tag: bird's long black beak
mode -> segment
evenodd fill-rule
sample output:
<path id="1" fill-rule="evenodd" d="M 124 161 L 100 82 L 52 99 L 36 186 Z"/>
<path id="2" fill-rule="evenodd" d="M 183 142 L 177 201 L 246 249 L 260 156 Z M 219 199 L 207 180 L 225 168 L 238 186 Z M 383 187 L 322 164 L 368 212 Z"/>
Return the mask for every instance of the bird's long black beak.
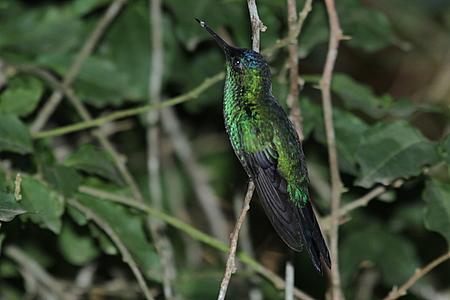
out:
<path id="1" fill-rule="evenodd" d="M 204 28 L 208 31 L 219 46 L 224 50 L 225 54 L 230 55 L 232 51 L 230 51 L 234 48 L 228 44 L 215 32 L 207 25 L 207 23 L 197 18 L 194 19 Z"/>

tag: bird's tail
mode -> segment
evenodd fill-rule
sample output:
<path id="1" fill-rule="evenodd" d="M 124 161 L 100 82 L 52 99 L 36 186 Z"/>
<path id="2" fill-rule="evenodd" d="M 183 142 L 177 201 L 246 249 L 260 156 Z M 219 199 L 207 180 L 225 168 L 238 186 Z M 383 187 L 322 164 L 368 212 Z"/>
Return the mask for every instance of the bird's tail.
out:
<path id="1" fill-rule="evenodd" d="M 321 261 L 321 257 L 326 265 L 331 269 L 331 261 L 328 249 L 322 234 L 311 204 L 309 200 L 306 205 L 298 209 L 300 218 L 302 233 L 304 241 L 305 246 L 310 256 L 315 268 L 322 274 Z"/>

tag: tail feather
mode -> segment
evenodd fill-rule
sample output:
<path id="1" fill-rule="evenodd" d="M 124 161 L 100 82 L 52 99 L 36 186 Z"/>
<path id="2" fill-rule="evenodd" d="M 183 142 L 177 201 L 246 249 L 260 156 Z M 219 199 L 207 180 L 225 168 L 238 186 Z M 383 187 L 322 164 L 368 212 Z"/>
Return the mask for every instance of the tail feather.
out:
<path id="1" fill-rule="evenodd" d="M 322 258 L 326 265 L 331 269 L 331 260 L 327 246 L 325 242 L 310 202 L 309 202 L 303 207 L 298 209 L 300 218 L 301 226 L 302 233 L 305 245 L 313 263 L 318 272 L 322 273 L 321 258 Z"/>

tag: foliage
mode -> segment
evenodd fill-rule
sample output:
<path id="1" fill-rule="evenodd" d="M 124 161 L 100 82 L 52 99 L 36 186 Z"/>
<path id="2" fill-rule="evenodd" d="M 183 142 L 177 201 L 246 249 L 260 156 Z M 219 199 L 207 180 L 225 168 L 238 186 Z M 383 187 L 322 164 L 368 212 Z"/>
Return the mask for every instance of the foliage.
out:
<path id="1" fill-rule="evenodd" d="M 56 286 L 69 286 L 67 293 L 76 293 L 78 277 L 92 271 L 92 278 L 82 292 L 96 298 L 95 290 L 102 290 L 105 298 L 130 299 L 143 297 L 128 265 L 133 259 L 151 287 L 161 292 L 162 265 L 145 211 L 111 201 L 110 197 L 85 192 L 87 188 L 132 200 L 136 195 L 123 170 L 123 162 L 128 167 L 148 205 L 154 204 L 149 195 L 145 136 L 148 123 L 144 115 L 110 123 L 95 131 L 86 130 L 43 140 L 37 139 L 30 128 L 57 87 L 54 81 L 63 79 L 86 40 L 112 1 L 108 0 L 45 1 L 41 2 L 0 0 L 0 299 L 19 299 L 34 295 L 44 299 L 55 291 L 33 275 L 22 277 L 25 266 L 11 254 L 17 248 L 52 277 Z M 450 239 L 450 121 L 448 81 L 442 79 L 448 72 L 449 21 L 450 5 L 444 1 L 345 0 L 336 2 L 344 33 L 352 38 L 342 43 L 331 87 L 339 166 L 346 190 L 342 197 L 345 205 L 381 185 L 389 190 L 366 207 L 351 211 L 340 229 L 340 267 L 345 295 L 352 299 L 365 283 L 365 274 L 372 272 L 378 275 L 369 290 L 371 299 L 381 298 L 395 285 L 402 284 L 419 266 L 448 250 Z M 110 115 L 113 111 L 146 104 L 152 53 L 148 1 L 136 0 L 128 2 L 106 30 L 69 89 L 93 116 Z M 238 46 L 250 47 L 250 29 L 245 1 L 205 0 L 188 1 L 164 0 L 163 28 L 164 40 L 163 98 L 173 97 L 195 88 L 205 79 L 223 70 L 223 55 L 193 19 L 201 17 Z M 183 134 L 188 138 L 194 163 L 199 163 L 220 203 L 208 203 L 220 207 L 228 223 L 233 224 L 232 199 L 244 189 L 247 179 L 230 150 L 223 126 L 221 104 L 222 86 L 217 84 L 175 108 Z M 327 142 L 319 93 L 315 90 L 320 78 L 328 40 L 328 18 L 322 1 L 315 1 L 299 36 L 300 75 L 305 81 L 299 100 L 303 119 L 304 145 L 311 176 L 311 193 L 322 215 L 329 215 Z M 198 244 L 194 231 L 177 227 L 164 230 L 174 248 L 177 272 L 175 288 L 186 299 L 209 299 L 216 296 L 223 267 L 222 246 L 210 247 Z M 192 164 L 176 153 L 178 147 L 172 136 L 162 131 L 160 163 L 164 212 L 212 235 L 207 214 L 198 200 L 196 182 L 187 170 Z M 250 214 L 250 234 L 256 260 L 281 275 L 286 251 L 254 200 Z M 268 29 L 262 35 L 262 48 L 268 48 L 287 35 L 286 1 L 258 1 L 260 16 Z M 251 288 L 258 287 L 267 299 L 282 299 L 282 294 L 269 281 L 262 281 L 249 269 L 239 268 L 231 285 L 230 299 L 246 299 Z M 303 253 L 296 256 L 296 286 L 317 298 L 322 298 L 327 285 L 325 277 L 317 276 Z M 287 94 L 286 49 L 279 49 L 271 59 L 274 94 L 285 108 Z M 84 120 L 66 95 L 43 129 L 55 128 Z M 423 287 L 436 293 L 448 288 L 449 268 L 439 268 L 423 283 Z M 105 229 L 106 225 L 131 254 L 131 258 L 121 257 L 120 247 Z M 115 153 L 96 137 L 106 135 L 120 154 Z M 409 299 L 420 299 L 424 296 L 419 289 L 412 289 Z M 99 223 L 76 205 L 81 205 L 104 224 Z M 108 290 L 107 285 L 117 284 L 117 291 Z"/>

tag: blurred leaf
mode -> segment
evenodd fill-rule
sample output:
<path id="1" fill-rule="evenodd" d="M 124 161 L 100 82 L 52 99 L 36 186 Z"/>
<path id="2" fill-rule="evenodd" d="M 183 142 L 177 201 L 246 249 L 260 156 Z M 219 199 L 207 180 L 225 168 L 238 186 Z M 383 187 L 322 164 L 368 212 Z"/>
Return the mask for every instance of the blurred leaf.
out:
<path id="1" fill-rule="evenodd" d="M 120 205 L 106 201 L 97 199 L 81 194 L 77 198 L 82 204 L 90 209 L 107 223 L 111 227 L 134 257 L 146 276 L 155 280 L 160 280 L 160 266 L 159 259 L 154 248 L 147 239 L 143 229 L 144 224 L 140 216 L 130 213 L 128 209 Z"/>
<path id="2" fill-rule="evenodd" d="M 439 146 L 439 153 L 443 160 L 449 165 L 450 165 L 450 134 L 449 134 L 442 140 Z"/>
<path id="3" fill-rule="evenodd" d="M 189 61 L 189 66 L 195 72 L 177 72 L 177 74 L 173 74 L 173 79 L 183 83 L 184 87 L 184 91 L 194 88 L 204 81 L 206 77 L 212 76 L 216 73 L 224 70 L 225 66 L 223 54 L 220 50 L 213 49 L 203 53 L 201 56 L 196 56 Z M 222 107 L 223 91 L 222 83 L 220 83 L 205 91 L 192 101 L 189 101 L 183 104 L 190 112 L 198 112 L 210 106 Z"/>
<path id="4" fill-rule="evenodd" d="M 46 228 L 57 234 L 61 231 L 61 219 L 64 209 L 64 202 L 61 196 L 58 195 L 41 182 L 28 176 L 24 176 L 22 183 L 22 194 L 23 198 L 20 203 L 27 212 L 25 216 L 35 223 L 44 228 Z"/>
<path id="5" fill-rule="evenodd" d="M 127 84 L 124 88 L 127 92 L 127 97 L 133 99 L 138 99 L 142 100 L 147 99 L 150 64 L 151 49 L 149 20 L 148 11 L 148 3 L 139 1 L 132 1 L 124 11 L 111 26 L 105 38 L 106 48 L 106 54 L 109 60 L 115 64 L 116 71 L 126 77 Z M 170 53 L 170 49 L 165 48 L 164 56 L 166 56 Z M 166 31 L 165 25 L 163 30 Z"/>
<path id="6" fill-rule="evenodd" d="M 439 233 L 446 238 L 448 244 L 450 245 L 450 184 L 434 180 L 430 180 L 426 182 L 426 187 L 423 192 L 423 196 L 427 204 L 424 216 L 425 227 L 428 229 Z"/>
<path id="7" fill-rule="evenodd" d="M 435 163 L 439 158 L 437 152 L 436 145 L 428 141 L 417 129 L 402 121 L 389 124 L 378 123 L 374 126 L 365 132 L 356 153 L 356 160 L 361 168 L 361 174 L 355 184 L 368 188 L 377 183 L 387 184 L 400 177 L 408 177 L 420 174 L 422 167 Z"/>
<path id="8" fill-rule="evenodd" d="M 43 86 L 40 81 L 32 77 L 15 76 L 7 81 L 7 88 L 4 92 L 0 94 L 0 113 L 9 113 L 21 116 L 25 116 L 34 111 L 34 110 L 38 104 L 43 92 Z"/>
<path id="9" fill-rule="evenodd" d="M 399 40 L 395 35 L 388 19 L 383 13 L 372 8 L 367 7 L 358 0 L 343 0 L 336 6 L 344 34 L 350 36 L 350 40 L 344 43 L 352 47 L 360 48 L 368 52 L 377 51 Z M 299 54 L 301 58 L 307 57 L 312 50 L 317 46 L 327 42 L 329 33 L 328 24 L 328 20 L 324 4 L 319 2 L 313 2 L 313 8 L 305 23 L 299 38 Z"/>
<path id="10" fill-rule="evenodd" d="M 88 221 L 85 215 L 81 212 L 75 208 L 68 206 L 67 208 L 67 212 L 75 223 L 80 226 L 83 226 L 88 224 Z"/>
<path id="11" fill-rule="evenodd" d="M 397 39 L 393 32 L 388 18 L 380 11 L 378 11 L 363 4 L 358 0 L 343 0 L 336 6 L 344 34 L 351 36 L 351 40 L 347 41 L 346 44 L 355 47 L 361 48 L 366 51 L 371 52 L 379 50 L 393 43 Z"/>
<path id="12" fill-rule="evenodd" d="M 0 233 L 0 255 L 2 252 L 2 248 L 3 242 L 6 236 L 4 233 Z M 1 270 L 0 273 L 1 275 Z"/>
<path id="13" fill-rule="evenodd" d="M 323 4 L 313 0 L 313 6 L 312 10 L 305 23 L 301 33 L 299 37 L 299 47 L 298 49 L 300 58 L 305 58 L 313 51 L 315 47 L 328 41 L 328 36 L 329 30 L 327 24 L 328 22 L 326 12 Z"/>
<path id="14" fill-rule="evenodd" d="M 100 247 L 104 253 L 108 254 L 109 255 L 116 255 L 119 253 L 116 246 L 113 243 L 109 237 L 102 231 L 97 227 L 91 224 L 90 224 L 89 228 L 92 235 L 94 237 L 98 240 Z"/>
<path id="15" fill-rule="evenodd" d="M 346 108 L 359 110 L 364 112 L 370 116 L 375 118 L 379 118 L 385 114 L 385 106 L 386 106 L 393 101 L 389 96 L 377 97 L 369 87 L 357 82 L 347 75 L 340 73 L 334 74 L 331 87 L 332 91 L 336 93 L 343 101 Z"/>
<path id="16" fill-rule="evenodd" d="M 65 196 L 70 196 L 77 191 L 79 186 L 81 182 L 81 176 L 73 168 L 60 165 L 50 166 L 46 166 L 44 165 L 42 170 L 45 180 L 54 188 L 60 192 Z"/>
<path id="17" fill-rule="evenodd" d="M 303 119 L 303 131 L 304 139 L 306 140 L 315 128 L 321 124 L 322 118 L 323 120 L 321 107 L 315 103 L 310 99 L 301 97 L 299 101 L 302 119 Z"/>
<path id="18" fill-rule="evenodd" d="M 423 203 L 408 203 L 408 205 L 402 206 L 394 212 L 389 223 L 391 227 L 395 229 L 396 231 L 424 229 L 423 218 Z"/>
<path id="19" fill-rule="evenodd" d="M 110 180 L 118 184 L 123 184 L 121 177 L 114 165 L 113 161 L 109 154 L 105 151 L 101 149 L 88 144 L 86 144 L 81 146 L 78 150 L 70 155 L 64 162 L 65 166 L 73 167 L 76 169 L 84 171 L 91 174 L 97 175 Z"/>
<path id="20" fill-rule="evenodd" d="M 402 236 L 391 233 L 387 229 L 376 226 L 371 226 L 367 227 L 361 227 L 358 231 L 353 231 L 342 241 L 340 253 L 340 260 L 342 280 L 346 285 L 350 285 L 352 275 L 357 273 L 358 269 L 363 262 L 371 262 L 380 270 L 383 282 L 387 285 L 392 286 L 404 281 L 413 273 L 418 265 L 418 258 L 413 244 Z"/>
<path id="21" fill-rule="evenodd" d="M 60 235 L 59 234 L 58 243 L 61 253 L 67 261 L 75 265 L 81 266 L 87 263 L 98 256 L 99 252 L 97 248 L 93 239 L 88 235 L 83 235 L 77 232 L 75 228 L 68 222 L 65 222 Z"/>
<path id="22" fill-rule="evenodd" d="M 2 299 L 15 300 L 23 300 L 24 296 L 23 292 L 22 290 L 17 288 L 11 284 L 12 285 L 10 285 L 5 282 L 0 282 L 0 298 Z"/>
<path id="23" fill-rule="evenodd" d="M 250 33 L 250 27 L 247 20 L 248 19 L 245 4 L 237 1 L 232 2 L 223 0 L 214 1 L 204 0 L 199 0 L 190 2 L 182 0 L 168 0 L 167 5 L 174 14 L 177 25 L 174 30 L 177 36 L 183 43 L 187 49 L 194 49 L 199 41 L 210 39 L 208 33 L 198 25 L 194 18 L 199 18 L 205 21 L 216 31 L 220 32 L 220 27 L 226 25 L 230 25 L 234 30 L 237 45 L 248 48 Z"/>
<path id="24" fill-rule="evenodd" d="M 221 275 L 219 271 L 214 272 L 213 270 L 204 270 L 199 272 L 192 270 L 186 270 L 181 274 L 180 279 L 178 284 L 181 294 L 188 299 L 214 299 L 217 295 L 218 282 L 221 278 Z M 230 299 L 236 299 L 235 297 L 229 296 Z"/>
<path id="25" fill-rule="evenodd" d="M 92 11 L 100 6 L 104 5 L 108 3 L 112 2 L 112 0 L 78 0 L 76 1 L 71 1 L 69 2 L 64 6 L 61 8 L 63 9 L 65 14 L 70 15 L 68 16 L 78 17 L 82 16 Z"/>
<path id="26" fill-rule="evenodd" d="M 129 82 L 125 74 L 119 70 L 113 61 L 94 55 L 90 55 L 86 60 L 82 67 L 80 72 L 75 81 L 74 86 L 78 96 L 84 101 L 96 107 L 101 108 L 110 105 L 117 105 L 122 104 L 125 98 L 134 98 L 130 93 Z M 73 54 L 57 54 L 51 53 L 49 54 L 40 56 L 38 63 L 43 66 L 52 68 L 61 74 L 66 74 L 73 61 Z"/>
<path id="27" fill-rule="evenodd" d="M 368 127 L 363 121 L 351 113 L 343 111 L 339 109 L 333 109 L 333 115 L 336 138 L 336 144 L 339 156 L 339 165 L 342 170 L 350 174 L 357 174 L 355 154 L 358 148 L 360 141 Z M 317 140 L 326 145 L 327 143 L 325 131 L 321 115 L 319 119 L 321 124 L 317 128 L 315 136 Z"/>
<path id="28" fill-rule="evenodd" d="M 16 200 L 14 196 L 14 194 L 0 191 L 0 222 L 9 222 L 15 217 L 26 212 Z"/>
<path id="29" fill-rule="evenodd" d="M 7 151 L 16 152 L 21 154 L 25 154 L 31 152 L 33 148 L 32 141 L 29 133 L 27 128 L 16 116 L 9 114 L 0 114 L 0 151 Z"/>
<path id="30" fill-rule="evenodd" d="M 45 5 L 37 6 L 32 9 L 23 6 L 17 1 L 8 1 L 0 10 L 0 18 L 2 21 L 2 25 L 0 29 L 0 49 L 7 49 L 31 55 L 35 55 L 50 52 L 65 52 L 78 46 L 81 35 L 83 32 L 83 24 L 81 20 L 64 13 L 64 9 L 55 5 Z"/>

